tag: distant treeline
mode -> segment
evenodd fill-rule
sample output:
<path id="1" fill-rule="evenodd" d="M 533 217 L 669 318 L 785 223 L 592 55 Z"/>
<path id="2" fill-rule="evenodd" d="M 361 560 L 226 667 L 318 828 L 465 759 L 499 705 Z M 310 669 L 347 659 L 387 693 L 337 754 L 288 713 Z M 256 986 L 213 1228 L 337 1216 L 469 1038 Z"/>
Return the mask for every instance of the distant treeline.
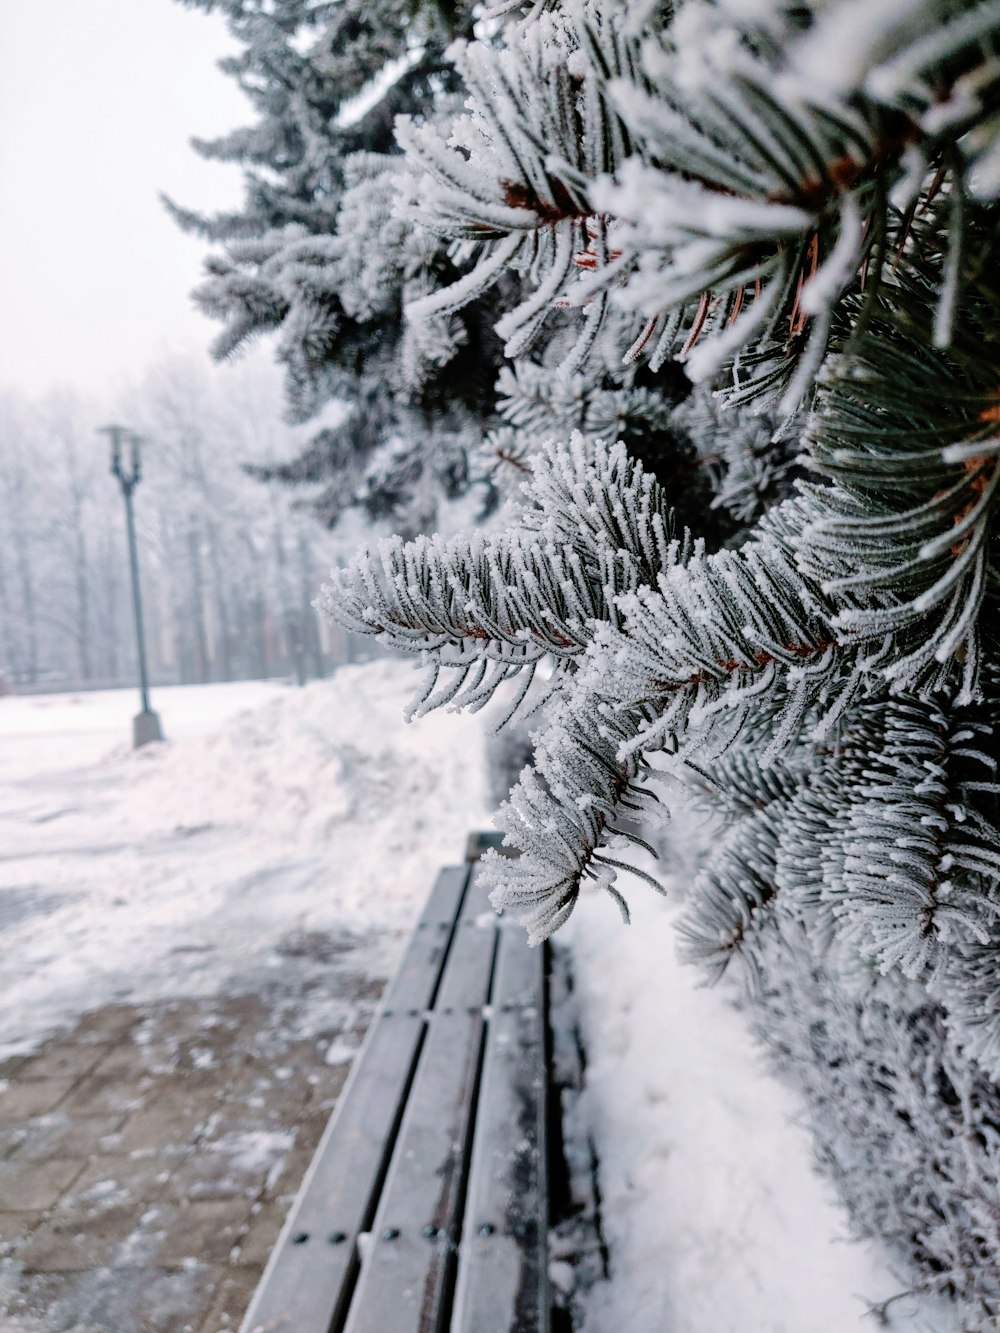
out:
<path id="1" fill-rule="evenodd" d="M 142 437 L 143 479 L 134 494 L 149 668 L 154 682 L 187 683 L 290 674 L 302 679 L 322 675 L 357 651 L 341 630 L 318 618 L 311 605 L 324 575 L 338 557 L 339 542 L 294 508 L 294 490 L 248 477 L 243 464 L 279 459 L 295 433 L 280 421 L 280 395 L 267 369 L 210 370 L 182 360 L 160 364 L 110 412 L 66 393 L 34 401 L 12 395 L 0 398 L 0 679 L 15 690 L 123 684 L 136 678 L 135 645 L 122 495 L 109 470 L 109 442 L 96 429 L 107 420 L 121 420 Z"/>

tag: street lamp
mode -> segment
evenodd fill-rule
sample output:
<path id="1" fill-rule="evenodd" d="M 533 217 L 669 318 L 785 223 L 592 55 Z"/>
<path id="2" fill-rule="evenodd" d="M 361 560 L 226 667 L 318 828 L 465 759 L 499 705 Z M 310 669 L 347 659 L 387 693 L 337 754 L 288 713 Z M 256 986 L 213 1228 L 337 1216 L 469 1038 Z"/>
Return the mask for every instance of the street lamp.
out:
<path id="1" fill-rule="evenodd" d="M 141 437 L 121 425 L 109 425 L 98 429 L 100 433 L 108 435 L 111 442 L 111 473 L 118 479 L 122 492 L 125 506 L 138 660 L 140 680 L 141 710 L 133 719 L 133 743 L 136 748 L 153 741 L 162 741 L 163 735 L 159 717 L 149 706 L 148 682 L 132 495 L 141 478 L 140 450 Z M 126 440 L 129 446 L 129 460 L 127 464 L 123 461 L 123 444 Z"/>

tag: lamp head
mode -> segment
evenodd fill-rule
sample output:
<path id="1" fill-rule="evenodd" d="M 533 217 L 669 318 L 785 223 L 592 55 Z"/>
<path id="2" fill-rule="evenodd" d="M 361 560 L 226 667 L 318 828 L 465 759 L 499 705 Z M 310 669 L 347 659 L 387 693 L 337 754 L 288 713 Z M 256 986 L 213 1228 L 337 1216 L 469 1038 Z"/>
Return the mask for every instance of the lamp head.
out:
<path id="1" fill-rule="evenodd" d="M 98 428 L 98 433 L 106 434 L 111 442 L 111 472 L 129 492 L 138 483 L 140 476 L 140 463 L 139 456 L 141 436 L 121 424 L 110 424 Z M 123 444 L 126 440 L 130 444 L 131 464 L 130 471 L 126 473 L 122 457 Z"/>

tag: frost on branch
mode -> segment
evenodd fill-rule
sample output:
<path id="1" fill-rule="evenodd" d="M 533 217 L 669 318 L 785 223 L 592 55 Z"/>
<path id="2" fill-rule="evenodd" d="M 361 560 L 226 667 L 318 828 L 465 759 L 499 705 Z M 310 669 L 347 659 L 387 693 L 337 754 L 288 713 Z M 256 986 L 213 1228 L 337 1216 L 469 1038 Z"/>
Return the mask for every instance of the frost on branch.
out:
<path id="1" fill-rule="evenodd" d="M 403 220 L 396 211 L 412 193 L 412 181 L 394 141 L 394 117 L 405 111 L 430 121 L 453 114 L 456 80 L 442 53 L 455 35 L 471 30 L 471 9 L 460 4 L 401 6 L 393 0 L 268 0 L 187 0 L 224 14 L 237 50 L 220 63 L 251 101 L 253 124 L 195 147 L 209 159 L 237 164 L 243 172 L 244 202 L 238 210 L 209 217 L 168 204 L 178 223 L 214 244 L 195 300 L 223 326 L 213 348 L 218 358 L 234 357 L 259 338 L 271 339 L 284 372 L 289 416 L 304 423 L 336 401 L 345 410 L 339 425 L 322 427 L 298 456 L 259 462 L 254 475 L 288 484 L 324 526 L 332 527 L 352 508 L 406 533 L 434 527 L 441 509 L 473 483 L 469 461 L 493 412 L 492 388 L 501 346 L 489 328 L 497 312 L 473 302 L 460 314 L 406 325 L 402 306 L 432 291 L 449 262 L 445 242 Z"/>
<path id="2" fill-rule="evenodd" d="M 550 445 L 539 457 L 515 526 L 508 532 L 464 538 L 385 539 L 376 552 L 364 552 L 344 571 L 334 571 L 321 596 L 320 607 L 357 632 L 373 634 L 399 650 L 434 654 L 434 670 L 452 677 L 446 695 L 430 695 L 423 708 L 453 700 L 464 687 L 461 703 L 483 703 L 503 680 L 548 655 L 560 662 L 583 652 L 597 624 L 615 620 L 614 598 L 687 556 L 691 540 L 678 531 L 662 487 L 617 445 L 589 444 L 577 435 L 568 445 Z"/>
<path id="3" fill-rule="evenodd" d="M 662 891 L 651 875 L 612 854 L 615 848 L 632 844 L 656 854 L 627 824 L 650 797 L 639 784 L 643 765 L 634 757 L 618 757 L 635 724 L 628 715 L 614 715 L 584 691 L 569 691 L 554 709 L 550 724 L 538 735 L 533 766 L 526 768 L 500 813 L 499 822 L 505 833 L 505 844 L 516 847 L 521 854 L 514 860 L 489 855 L 486 880 L 492 887 L 491 900 L 497 908 L 520 911 L 531 944 L 538 944 L 564 923 L 574 908 L 583 882 L 588 880 L 612 895 L 627 923 L 628 905 L 615 885 L 616 871 L 626 871 Z"/>
<path id="4" fill-rule="evenodd" d="M 808 520 L 799 539 L 801 564 L 832 594 L 853 600 L 838 615 L 838 625 L 849 634 L 874 642 L 893 632 L 906 645 L 886 670 L 900 688 L 910 688 L 937 665 L 959 658 L 964 662 L 964 697 L 973 698 L 980 658 L 980 621 L 989 586 L 988 569 L 995 559 L 998 486 L 998 388 L 995 322 L 999 294 L 996 242 L 991 243 L 986 264 L 967 279 L 951 347 L 945 352 L 934 347 L 933 313 L 921 299 L 927 285 L 899 285 L 892 302 L 870 316 L 871 337 L 851 354 L 832 357 L 820 377 L 815 407 L 805 435 L 810 463 L 830 484 L 809 487 Z"/>

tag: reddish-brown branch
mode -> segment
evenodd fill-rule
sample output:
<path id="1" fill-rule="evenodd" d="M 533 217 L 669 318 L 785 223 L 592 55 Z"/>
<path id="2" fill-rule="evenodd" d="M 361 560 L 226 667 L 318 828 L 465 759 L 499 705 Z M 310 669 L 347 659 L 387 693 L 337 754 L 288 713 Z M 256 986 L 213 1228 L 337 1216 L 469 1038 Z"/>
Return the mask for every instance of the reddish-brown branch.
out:
<path id="1" fill-rule="evenodd" d="M 498 448 L 494 451 L 497 458 L 502 462 L 510 465 L 525 474 L 532 475 L 532 468 L 521 459 L 509 451 L 502 448 Z"/>
<path id="2" fill-rule="evenodd" d="M 575 642 L 559 631 L 550 627 L 543 628 L 527 627 L 537 642 L 543 643 L 547 640 L 560 648 L 569 649 L 575 646 Z M 494 636 L 481 626 L 456 623 L 452 627 L 453 636 L 460 640 L 470 640 L 480 642 L 489 642 Z M 409 622 L 397 616 L 388 617 L 391 624 L 398 628 L 412 630 L 422 630 L 426 627 L 419 622 Z"/>
<path id="3" fill-rule="evenodd" d="M 802 332 L 806 323 L 806 315 L 801 309 L 800 297 L 807 278 L 806 271 L 803 267 L 799 272 L 797 282 L 796 293 L 789 321 L 789 332 L 792 337 Z M 819 253 L 819 233 L 814 231 L 807 252 L 809 264 L 808 279 L 814 277 L 818 269 Z"/>
<path id="4" fill-rule="evenodd" d="M 995 470 L 997 458 L 984 456 L 975 456 L 964 460 L 962 467 L 965 472 L 971 475 L 971 487 L 973 495 L 966 504 L 954 517 L 954 524 L 958 525 L 970 514 L 982 496 Z M 970 538 L 967 536 L 950 548 L 950 553 L 954 556 L 958 556 L 967 548 Z"/>
<path id="5" fill-rule="evenodd" d="M 793 188 L 787 188 L 774 192 L 769 198 L 771 202 L 803 206 L 817 213 L 821 212 L 834 196 L 853 190 L 866 174 L 876 171 L 918 139 L 921 132 L 917 124 L 902 112 L 885 112 L 884 117 L 885 131 L 874 145 L 870 156 L 860 160 L 849 153 L 825 165 L 824 172 L 805 177 Z"/>
<path id="6" fill-rule="evenodd" d="M 557 180 L 552 182 L 552 202 L 544 201 L 526 183 L 501 179 L 499 183 L 503 193 L 504 202 L 510 207 L 535 213 L 544 225 L 554 225 L 565 220 L 588 217 L 589 211 L 579 205 L 565 186 Z"/>
<path id="7" fill-rule="evenodd" d="M 688 337 L 679 354 L 679 359 L 683 360 L 694 346 L 702 330 L 709 311 L 711 293 L 707 290 L 702 293 L 695 319 Z"/>
<path id="8" fill-rule="evenodd" d="M 777 656 L 762 649 L 752 656 L 752 664 L 733 658 L 717 661 L 716 665 L 720 671 L 728 675 L 734 674 L 739 670 L 749 671 L 766 666 L 780 660 Z M 657 680 L 652 683 L 655 690 L 666 693 L 693 686 L 697 686 L 715 678 L 708 670 L 703 669 L 682 680 Z M 785 645 L 785 651 L 797 657 L 806 658 L 817 656 L 836 645 L 836 639 L 822 639 L 815 643 L 797 643 Z"/>
<path id="9" fill-rule="evenodd" d="M 600 267 L 595 248 L 592 245 L 586 249 L 574 255 L 574 262 L 577 267 L 590 271 L 595 271 Z M 608 263 L 617 260 L 623 252 L 614 249 L 608 252 Z"/>

